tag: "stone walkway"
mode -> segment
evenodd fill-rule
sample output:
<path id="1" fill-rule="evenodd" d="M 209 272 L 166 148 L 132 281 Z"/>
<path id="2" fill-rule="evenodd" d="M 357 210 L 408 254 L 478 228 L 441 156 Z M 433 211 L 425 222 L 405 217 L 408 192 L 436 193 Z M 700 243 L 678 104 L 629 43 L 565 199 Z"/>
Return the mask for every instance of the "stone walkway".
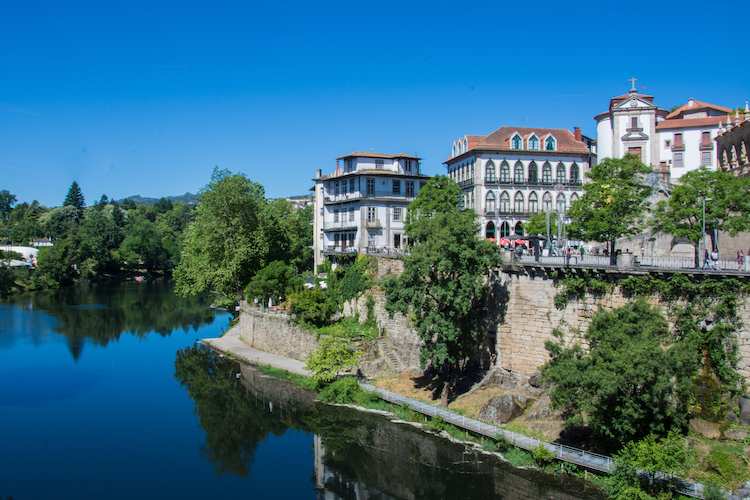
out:
<path id="1" fill-rule="evenodd" d="M 306 376 L 310 376 L 310 372 L 304 368 L 305 362 L 269 353 L 252 348 L 239 337 L 239 327 L 236 326 L 219 338 L 207 339 L 203 339 L 202 342 L 214 349 L 237 357 L 248 363 L 258 366 L 269 365 L 273 367 L 283 369 L 289 372 Z"/>

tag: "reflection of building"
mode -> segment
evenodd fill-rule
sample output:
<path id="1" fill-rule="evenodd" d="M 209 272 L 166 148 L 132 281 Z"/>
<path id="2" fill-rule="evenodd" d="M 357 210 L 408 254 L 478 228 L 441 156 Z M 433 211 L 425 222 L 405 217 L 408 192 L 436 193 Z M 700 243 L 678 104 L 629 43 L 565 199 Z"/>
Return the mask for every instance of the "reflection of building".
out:
<path id="1" fill-rule="evenodd" d="M 634 80 L 629 93 L 611 99 L 609 110 L 596 116 L 598 156 L 618 159 L 629 153 L 639 156 L 642 162 L 658 173 L 663 181 L 674 182 L 687 172 L 703 166 L 717 168 L 714 151 L 714 139 L 718 135 L 720 123 L 727 120 L 727 115 L 731 109 L 690 99 L 687 103 L 670 113 L 653 103 L 654 96 L 638 94 Z"/>
<path id="2" fill-rule="evenodd" d="M 750 107 L 747 103 L 742 118 L 737 112 L 732 120 L 731 118 L 721 130 L 719 134 L 716 138 L 717 148 L 717 156 L 719 164 L 723 170 L 730 171 L 739 176 L 750 176 L 750 161 L 748 153 L 750 149 Z"/>
<path id="3" fill-rule="evenodd" d="M 420 175 L 420 158 L 408 155 L 387 155 L 371 153 L 357 152 L 337 158 L 337 171 L 323 176 L 319 169 L 315 178 L 314 197 L 314 254 L 316 270 L 326 255 L 357 253 L 367 250 L 398 249 L 407 243 L 403 228 L 406 208 L 430 176 Z M 343 161 L 343 168 L 338 168 L 338 161 Z"/>
<path id="4" fill-rule="evenodd" d="M 574 133 L 563 129 L 552 129 L 517 127 L 502 127 L 487 136 L 467 135 L 454 142 L 452 155 L 445 163 L 448 175 L 457 182 L 464 192 L 464 206 L 473 209 L 479 216 L 482 227 L 482 235 L 488 239 L 523 233 L 522 223 L 537 213 L 568 206 L 581 195 L 582 179 L 596 158 L 591 149 L 594 142 L 582 135 L 577 126 Z"/>

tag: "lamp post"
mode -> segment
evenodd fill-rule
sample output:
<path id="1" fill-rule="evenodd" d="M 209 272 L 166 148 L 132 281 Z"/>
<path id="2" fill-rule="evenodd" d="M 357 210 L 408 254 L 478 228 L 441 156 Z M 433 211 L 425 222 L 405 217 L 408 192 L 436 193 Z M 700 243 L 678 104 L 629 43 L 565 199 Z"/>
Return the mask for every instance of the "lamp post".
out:
<path id="1" fill-rule="evenodd" d="M 706 234 L 705 221 L 706 201 L 714 201 L 710 198 L 706 198 L 704 197 L 702 201 L 702 210 L 703 208 L 702 215 L 703 215 L 702 220 L 702 248 L 704 251 L 700 253 L 699 260 L 702 259 L 704 260 L 704 266 L 705 264 L 705 260 L 704 256 L 706 251 Z"/>

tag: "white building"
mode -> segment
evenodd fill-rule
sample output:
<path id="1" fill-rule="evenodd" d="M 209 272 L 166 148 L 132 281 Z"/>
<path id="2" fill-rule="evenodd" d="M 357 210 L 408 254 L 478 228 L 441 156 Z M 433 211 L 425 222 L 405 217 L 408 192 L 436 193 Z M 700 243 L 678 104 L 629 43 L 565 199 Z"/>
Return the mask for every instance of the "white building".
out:
<path id="1" fill-rule="evenodd" d="M 658 173 L 663 181 L 675 182 L 687 172 L 703 166 L 716 169 L 718 165 L 714 141 L 719 132 L 720 121 L 726 123 L 731 109 L 690 99 L 687 103 L 670 113 L 653 103 L 653 96 L 638 94 L 634 84 L 629 93 L 611 99 L 609 110 L 596 116 L 598 152 L 599 158 L 622 158 L 627 152 L 639 156 L 642 162 Z"/>
<path id="2" fill-rule="evenodd" d="M 597 157 L 592 153 L 593 141 L 581 135 L 581 130 L 577 126 L 572 134 L 569 130 L 517 127 L 502 127 L 486 136 L 467 135 L 454 142 L 451 156 L 445 163 L 448 175 L 457 182 L 464 192 L 464 205 L 478 213 L 484 239 L 493 239 L 523 233 L 522 224 L 536 213 L 568 206 L 581 195 L 583 177 Z"/>
<path id="3" fill-rule="evenodd" d="M 408 242 L 404 231 L 404 221 L 408 204 L 415 198 L 420 188 L 425 185 L 430 176 L 420 174 L 420 158 L 408 155 L 389 155 L 358 152 L 337 158 L 337 170 L 331 174 L 321 175 L 321 169 L 316 172 L 314 192 L 314 248 L 315 270 L 327 255 L 373 252 L 396 251 Z"/>

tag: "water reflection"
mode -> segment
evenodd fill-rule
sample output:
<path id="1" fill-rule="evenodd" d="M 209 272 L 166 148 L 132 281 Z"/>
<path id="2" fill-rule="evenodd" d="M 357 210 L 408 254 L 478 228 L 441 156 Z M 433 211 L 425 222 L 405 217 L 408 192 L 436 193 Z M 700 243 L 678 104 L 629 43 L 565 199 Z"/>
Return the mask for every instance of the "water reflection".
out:
<path id="1" fill-rule="evenodd" d="M 178 351 L 175 376 L 193 399 L 196 413 L 207 436 L 201 452 L 212 464 L 217 476 L 229 473 L 246 479 L 250 475 L 255 453 L 260 443 L 272 435 L 282 435 L 289 428 L 314 434 L 314 475 L 312 480 L 320 498 L 331 499 L 497 498 L 512 499 L 543 498 L 575 499 L 600 498 L 596 492 L 586 491 L 583 482 L 540 474 L 534 471 L 517 470 L 495 458 L 433 436 L 411 426 L 394 424 L 384 417 L 350 409 L 317 404 L 313 400 L 313 395 L 281 380 L 264 377 L 252 368 L 222 358 L 206 347 L 198 346 Z"/>
<path id="2" fill-rule="evenodd" d="M 166 337 L 175 329 L 181 329 L 186 332 L 211 324 L 216 313 L 208 307 L 213 299 L 209 296 L 200 296 L 183 299 L 174 294 L 172 284 L 165 279 L 145 282 L 104 283 L 24 294 L 12 298 L 7 307 L 13 306 L 14 316 L 2 319 L 9 324 L 0 327 L 4 333 L 0 347 L 8 347 L 17 340 L 8 334 L 19 332 L 32 343 L 45 343 L 50 330 L 65 336 L 68 347 L 74 359 L 78 359 L 87 341 L 103 347 L 126 333 L 142 338 L 153 332 Z M 39 315 L 28 314 L 35 309 L 44 310 L 52 319 L 45 325 L 39 325 Z M 36 325 L 30 324 L 33 315 Z"/>

